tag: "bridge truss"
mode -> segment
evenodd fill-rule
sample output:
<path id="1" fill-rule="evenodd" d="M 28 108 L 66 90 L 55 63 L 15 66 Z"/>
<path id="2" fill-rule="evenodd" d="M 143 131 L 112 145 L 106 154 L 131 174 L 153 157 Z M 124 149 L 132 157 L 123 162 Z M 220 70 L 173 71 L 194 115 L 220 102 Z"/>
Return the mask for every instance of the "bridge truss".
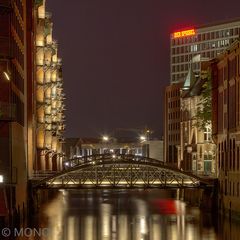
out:
<path id="1" fill-rule="evenodd" d="M 150 158 L 132 155 L 112 154 L 104 154 L 102 155 L 94 155 L 75 159 L 65 162 L 66 166 L 65 170 L 56 174 L 36 182 L 34 187 L 43 188 L 59 188 L 63 189 L 80 188 L 154 188 L 170 188 L 193 187 L 199 187 L 203 182 L 196 176 L 189 173 L 186 173 L 178 169 L 167 166 L 164 162 Z"/>

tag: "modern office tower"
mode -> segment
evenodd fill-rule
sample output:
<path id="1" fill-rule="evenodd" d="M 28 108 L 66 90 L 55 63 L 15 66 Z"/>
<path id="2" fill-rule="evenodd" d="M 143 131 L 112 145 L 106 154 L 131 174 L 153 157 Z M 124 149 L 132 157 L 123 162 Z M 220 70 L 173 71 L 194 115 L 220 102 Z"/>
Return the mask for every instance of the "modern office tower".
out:
<path id="1" fill-rule="evenodd" d="M 173 165 L 171 166 L 180 167 L 178 163 L 178 157 L 180 149 L 180 123 L 181 119 L 180 114 L 180 101 L 181 89 L 183 86 L 183 82 L 178 82 L 180 83 L 173 83 L 173 84 L 166 87 L 165 92 L 165 97 L 164 106 L 165 104 L 164 113 L 164 158 L 167 163 Z"/>
<path id="2" fill-rule="evenodd" d="M 221 55 L 214 60 L 212 66 L 213 72 L 212 76 L 213 76 L 212 84 L 213 92 L 212 102 L 213 110 L 213 137 L 217 145 L 218 179 L 219 177 L 219 205 L 222 210 L 229 214 L 236 212 L 240 213 L 240 140 L 240 67 L 239 63 L 240 55 L 240 44 L 239 40 L 233 44 Z"/>
<path id="3" fill-rule="evenodd" d="M 21 209 L 24 209 L 24 204 L 26 204 L 27 176 L 26 166 L 27 164 L 27 157 L 26 153 L 27 145 L 26 141 L 27 137 L 27 122 L 26 118 L 27 112 L 27 80 L 26 76 L 27 60 L 25 56 L 27 44 L 25 39 L 26 29 L 26 0 L 1 0 L 0 3 L 0 192 L 1 190 L 0 196 L 5 196 L 5 199 L 1 199 L 1 203 L 7 202 L 9 215 L 12 216 L 14 207 Z"/>
<path id="4" fill-rule="evenodd" d="M 236 19 L 238 20 L 233 20 L 200 26 L 195 28 L 194 27 L 175 32 L 170 35 L 170 61 L 171 83 L 175 83 L 180 81 L 184 79 L 188 72 L 189 67 L 189 63 L 193 58 L 195 56 L 200 54 L 201 58 L 206 58 L 210 59 L 214 58 L 224 50 L 228 46 L 232 43 L 239 37 L 240 29 L 240 19 Z M 193 65 L 193 69 L 196 74 L 200 72 L 200 64 L 196 61 Z"/>
<path id="5" fill-rule="evenodd" d="M 35 1 L 34 9 L 35 17 L 35 37 L 35 81 L 34 86 L 36 97 L 35 101 L 36 129 L 36 137 L 37 155 L 36 160 L 33 164 L 34 173 L 45 171 L 54 171 L 61 170 L 62 166 L 62 150 L 63 132 L 65 127 L 64 122 L 64 98 L 62 72 L 62 62 L 58 55 L 58 43 L 53 39 L 52 32 L 53 23 L 52 22 L 50 13 L 46 12 L 45 5 L 45 0 Z"/>

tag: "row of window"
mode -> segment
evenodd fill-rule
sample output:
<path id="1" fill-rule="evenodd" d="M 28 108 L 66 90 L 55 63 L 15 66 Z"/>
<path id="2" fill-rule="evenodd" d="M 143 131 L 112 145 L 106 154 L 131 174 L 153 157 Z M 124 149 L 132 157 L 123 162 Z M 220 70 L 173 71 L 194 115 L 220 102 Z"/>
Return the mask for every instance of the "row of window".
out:
<path id="1" fill-rule="evenodd" d="M 168 138 L 169 142 L 180 142 L 180 134 L 178 133 L 174 134 L 169 134 Z"/>
<path id="2" fill-rule="evenodd" d="M 177 108 L 181 107 L 180 106 L 180 100 L 176 100 L 174 101 L 170 101 L 168 104 L 168 109 Z M 179 93 L 180 95 L 180 92 Z"/>
<path id="3" fill-rule="evenodd" d="M 184 64 L 173 65 L 172 68 L 172 73 L 179 72 L 187 71 L 189 70 L 189 66 L 188 62 L 187 64 L 182 63 Z M 192 64 L 192 70 L 195 71 L 199 71 L 200 69 L 200 64 L 199 62 L 197 63 Z"/>
<path id="4" fill-rule="evenodd" d="M 240 147 L 236 147 L 235 139 L 230 139 L 228 145 L 226 140 L 223 142 L 218 144 L 218 159 L 219 169 L 227 171 L 227 170 L 238 171 L 240 170 Z"/>
<path id="5" fill-rule="evenodd" d="M 169 120 L 180 119 L 180 111 L 176 111 L 169 113 L 168 118 Z"/>
<path id="6" fill-rule="evenodd" d="M 235 36 L 239 34 L 239 28 L 237 27 L 238 28 L 234 28 L 223 30 L 221 30 L 198 34 L 197 35 L 180 38 L 172 39 L 172 45 L 176 45 L 187 44 L 195 42 L 198 42 L 210 40 L 222 38 L 228 38 L 231 36 Z"/>
<path id="7" fill-rule="evenodd" d="M 172 80 L 170 81 L 174 82 L 178 82 L 180 80 L 185 78 L 187 73 L 188 72 L 181 72 L 183 73 L 172 74 Z"/>
<path id="8" fill-rule="evenodd" d="M 186 45 L 188 46 L 174 47 L 172 49 L 172 55 L 184 54 L 185 53 L 192 53 L 197 52 L 210 50 L 218 48 L 224 48 L 228 46 L 232 43 L 233 43 L 235 39 L 231 38 L 233 39 L 227 39 L 215 41 L 209 42 L 205 42 L 200 44 Z"/>
<path id="9" fill-rule="evenodd" d="M 224 85 L 229 87 L 225 88 L 223 92 L 219 92 L 218 95 L 218 132 L 223 132 L 223 129 L 229 128 L 232 129 L 239 125 L 240 123 L 240 118 L 239 114 L 240 110 L 240 84 L 238 81 L 234 80 L 235 84 L 230 86 L 228 84 Z M 227 81 L 231 80 L 235 78 L 240 75 L 239 56 L 238 56 L 228 61 L 228 65 L 226 65 L 218 70 L 218 86 L 223 86 L 224 84 L 224 80 Z M 228 111 L 223 110 L 228 108 Z M 230 96 L 232 97 L 227 97 Z"/>
<path id="10" fill-rule="evenodd" d="M 228 61 L 228 65 L 225 65 L 225 66 L 218 69 L 218 83 L 219 85 L 223 85 L 224 80 L 230 80 L 235 77 L 238 76 L 240 76 L 240 66 L 239 55 Z"/>
<path id="11" fill-rule="evenodd" d="M 240 195 L 240 186 L 239 182 L 229 181 L 225 180 L 225 184 L 224 185 L 222 180 L 221 182 L 220 189 L 220 191 L 223 195 L 223 190 L 225 195 L 226 195 L 239 197 Z"/>
<path id="12" fill-rule="evenodd" d="M 168 126 L 169 131 L 181 130 L 180 129 L 180 122 L 176 122 L 174 123 L 170 123 Z"/>
<path id="13" fill-rule="evenodd" d="M 169 98 L 180 97 L 180 90 L 181 89 L 177 88 L 174 90 L 169 91 L 168 90 L 167 95 L 168 100 Z"/>
<path id="14" fill-rule="evenodd" d="M 184 54 L 180 56 L 176 56 L 172 57 L 172 64 L 187 63 L 188 63 L 192 60 L 194 56 L 196 56 L 196 54 L 194 55 L 195 54 Z M 214 58 L 221 53 L 221 50 L 208 50 L 210 51 L 201 52 L 201 57 L 206 58 Z"/>

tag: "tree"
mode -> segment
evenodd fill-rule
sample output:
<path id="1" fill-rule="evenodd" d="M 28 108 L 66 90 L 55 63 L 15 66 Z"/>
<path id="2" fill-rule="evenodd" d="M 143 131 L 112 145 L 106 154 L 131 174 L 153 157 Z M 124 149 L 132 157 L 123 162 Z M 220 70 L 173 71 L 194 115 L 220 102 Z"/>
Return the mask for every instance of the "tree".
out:
<path id="1" fill-rule="evenodd" d="M 212 111 L 212 95 L 211 74 L 209 70 L 205 71 L 202 71 L 201 76 L 201 78 L 205 80 L 205 81 L 202 87 L 202 90 L 199 103 L 197 105 L 197 109 L 195 117 L 196 121 L 196 126 L 202 130 L 204 130 L 206 127 L 207 126 L 211 125 Z"/>

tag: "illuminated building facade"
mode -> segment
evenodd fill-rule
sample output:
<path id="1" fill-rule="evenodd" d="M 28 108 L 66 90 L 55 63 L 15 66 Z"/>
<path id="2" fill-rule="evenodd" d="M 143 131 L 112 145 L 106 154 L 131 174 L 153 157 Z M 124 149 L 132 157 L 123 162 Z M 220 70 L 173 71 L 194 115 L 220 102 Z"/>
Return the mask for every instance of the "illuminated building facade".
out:
<path id="1" fill-rule="evenodd" d="M 239 40 L 233 43 L 224 53 L 214 60 L 212 65 L 213 75 L 213 96 L 212 100 L 213 112 L 213 135 L 214 139 L 217 144 L 217 155 L 219 186 L 219 206 L 226 214 L 236 213 L 240 214 L 240 43 Z"/>
<path id="2" fill-rule="evenodd" d="M 45 0 L 36 0 L 34 7 L 34 18 L 35 16 L 34 24 L 35 60 L 34 58 L 35 79 L 33 87 L 36 97 L 33 102 L 35 106 L 36 125 L 33 134 L 36 134 L 36 158 L 29 169 L 33 169 L 35 173 L 49 171 L 57 171 L 62 169 L 62 152 L 63 132 L 65 127 L 64 122 L 64 98 L 62 72 L 62 62 L 58 55 L 58 43 L 53 39 L 52 32 L 53 23 L 52 22 L 50 13 L 46 12 L 45 5 Z"/>
<path id="3" fill-rule="evenodd" d="M 180 81 L 184 79 L 188 72 L 189 67 L 189 63 L 193 58 L 195 56 L 200 54 L 201 58 L 206 58 L 210 59 L 214 58 L 219 54 L 239 37 L 240 29 L 240 18 L 238 20 L 206 25 L 199 27 L 186 29 L 188 30 L 179 31 L 172 33 L 170 37 L 170 61 L 171 83 L 175 83 Z M 193 71 L 199 74 L 200 70 L 200 63 L 196 61 L 193 65 Z"/>
<path id="4" fill-rule="evenodd" d="M 198 126 L 196 116 L 198 109 L 199 108 L 203 107 L 202 102 L 202 92 L 204 88 L 204 85 L 209 84 L 211 80 L 208 78 L 207 71 L 209 66 L 209 62 L 201 61 L 201 73 L 199 77 L 195 77 L 195 74 L 191 70 L 191 66 L 190 68 L 183 87 L 181 91 L 181 114 L 180 137 L 181 135 L 180 153 L 178 161 L 178 165 L 181 169 L 192 172 L 197 175 L 215 175 L 215 164 L 216 146 L 212 139 L 212 127 L 211 123 L 205 124 L 204 129 Z"/>
<path id="5" fill-rule="evenodd" d="M 116 154 L 128 154 L 140 156 L 144 156 L 163 161 L 163 140 L 150 140 L 140 141 L 125 139 L 120 139 L 112 138 L 108 140 L 93 138 L 66 138 L 66 141 L 64 145 L 64 151 L 66 159 L 67 160 L 86 156 L 109 153 Z"/>

